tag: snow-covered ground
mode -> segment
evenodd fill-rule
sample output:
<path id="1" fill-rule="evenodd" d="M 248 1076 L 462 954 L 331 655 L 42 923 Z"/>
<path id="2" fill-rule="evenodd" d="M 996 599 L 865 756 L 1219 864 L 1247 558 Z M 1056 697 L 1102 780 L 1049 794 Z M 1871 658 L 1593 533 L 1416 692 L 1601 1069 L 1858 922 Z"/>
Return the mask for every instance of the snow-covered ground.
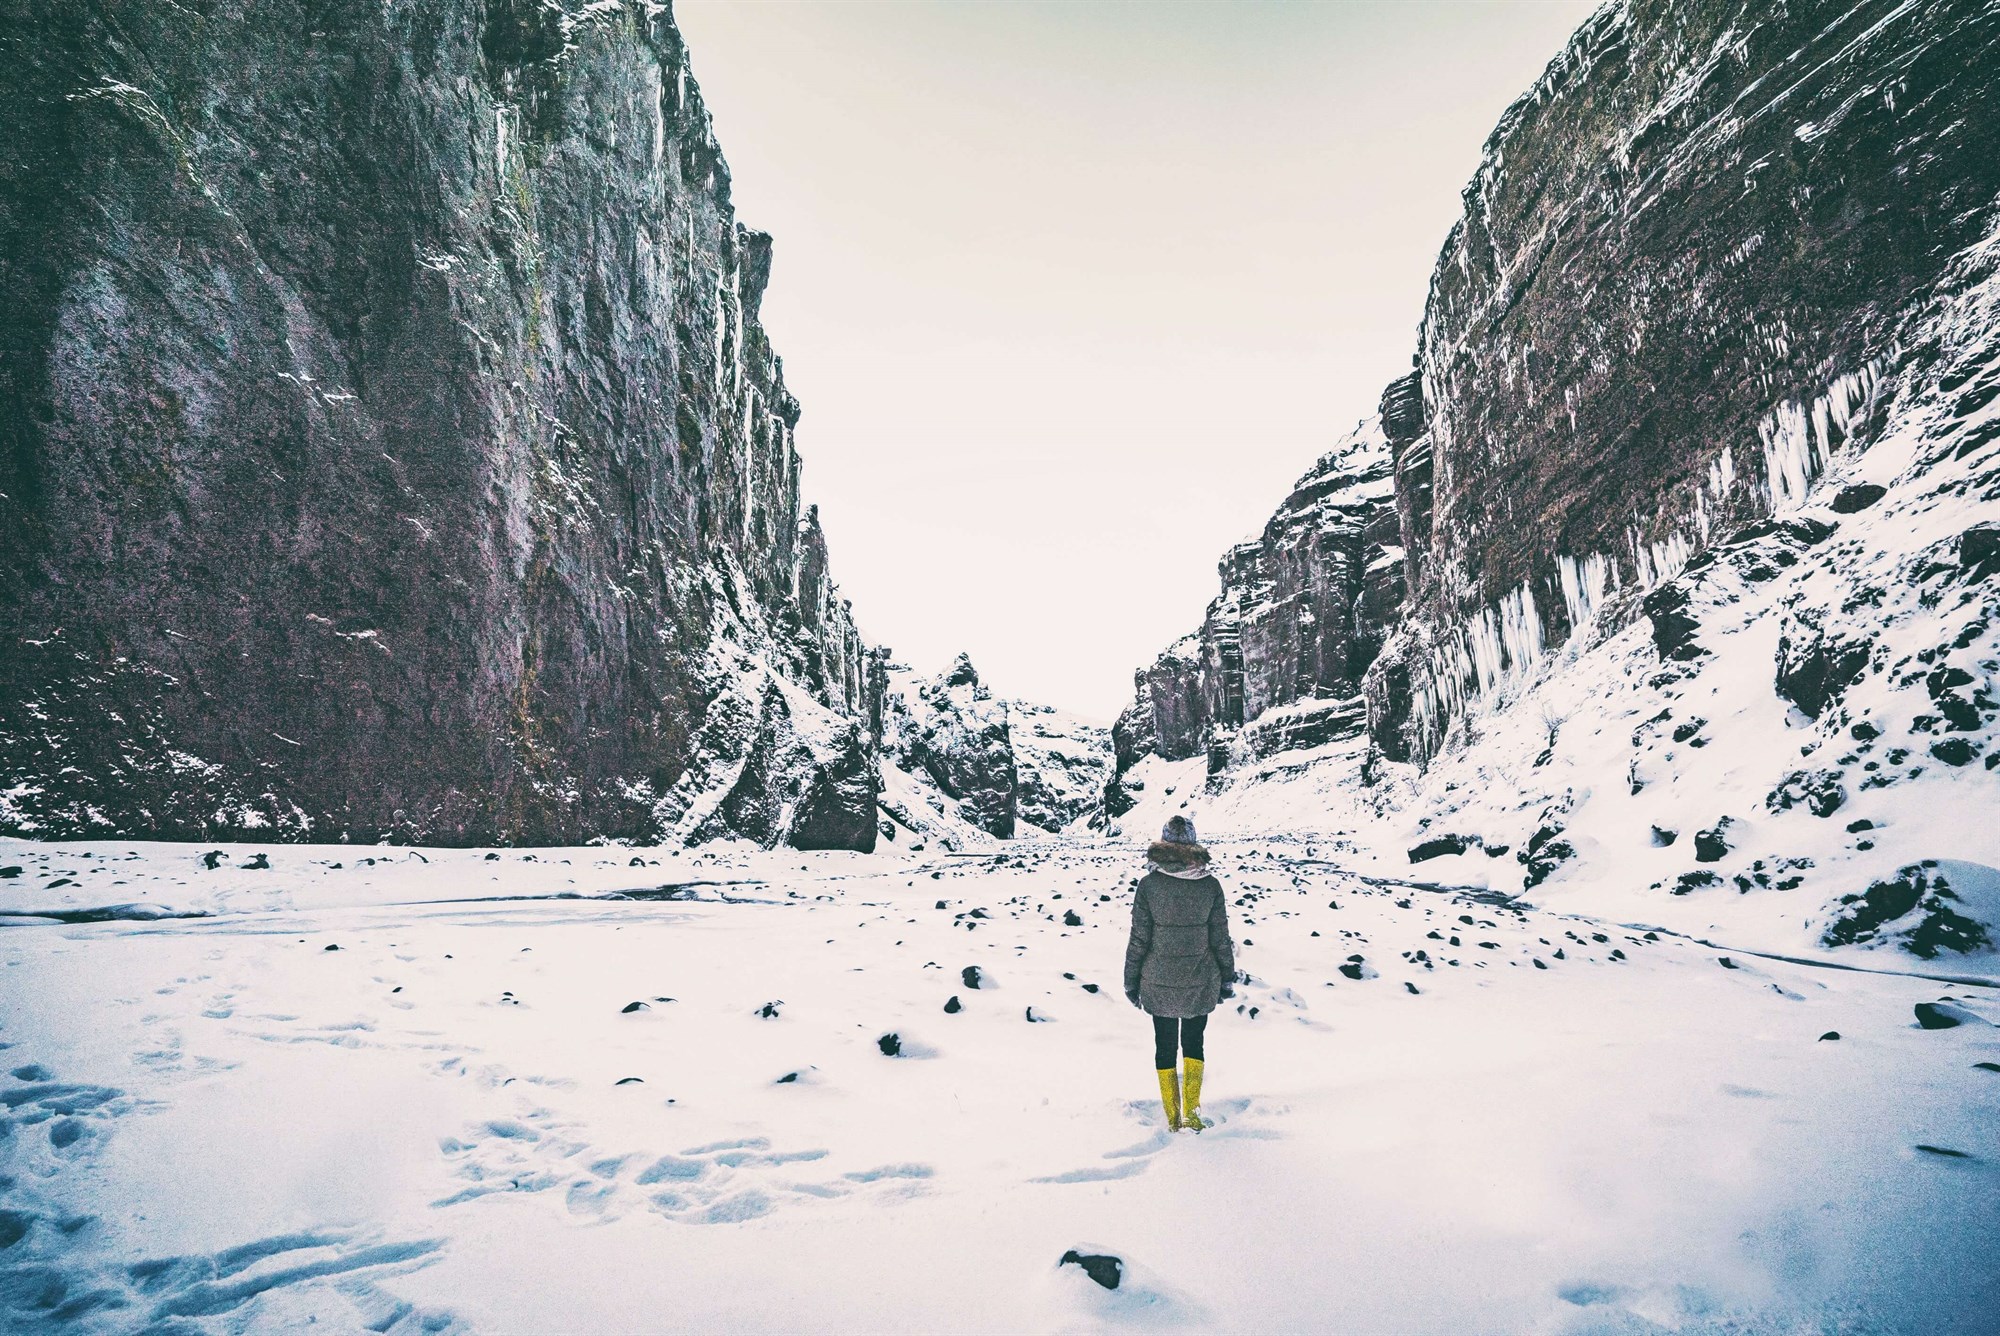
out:
<path id="1" fill-rule="evenodd" d="M 1135 846 L 1048 841 L 945 857 L 607 849 L 459 851 L 227 845 L 211 870 L 190 846 L 0 844 L 0 912 L 205 914 L 84 922 L 14 916 L 0 937 L 0 1329 L 102 1331 L 1123 1330 L 1415 1332 L 1993 1332 L 2000 1299 L 2000 997 L 1978 962 L 1847 955 L 1851 969 L 1782 961 L 1477 894 L 1355 877 L 1329 843 L 1277 838 L 1219 846 L 1246 983 L 1209 1029 L 1208 1133 L 1167 1134 L 1154 1098 L 1148 1028 L 1118 988 Z M 1124 1259 L 1116 1292 L 1057 1262 L 1071 1248 Z M 1921 1029 L 1913 1007 L 1946 999 L 1967 1019 L 1954 1029 Z"/>

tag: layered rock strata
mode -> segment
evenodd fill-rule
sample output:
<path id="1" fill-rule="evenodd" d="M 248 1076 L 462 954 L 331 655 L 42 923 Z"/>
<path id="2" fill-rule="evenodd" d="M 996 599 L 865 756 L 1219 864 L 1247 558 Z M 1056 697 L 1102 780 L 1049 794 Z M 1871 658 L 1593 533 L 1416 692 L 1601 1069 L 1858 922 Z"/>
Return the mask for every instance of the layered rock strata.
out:
<path id="1" fill-rule="evenodd" d="M 663 4 L 485 0 L 335 6 L 264 0 L 220 9 L 79 2 L 0 20 L 0 107 L 10 131 L 0 183 L 0 739 L 0 830 L 50 836 L 386 838 L 448 843 L 716 837 L 867 849 L 875 836 L 874 681 L 849 609 L 832 582 L 816 512 L 800 503 L 797 405 L 757 318 L 772 244 L 734 219 L 729 178 L 670 14 Z"/>

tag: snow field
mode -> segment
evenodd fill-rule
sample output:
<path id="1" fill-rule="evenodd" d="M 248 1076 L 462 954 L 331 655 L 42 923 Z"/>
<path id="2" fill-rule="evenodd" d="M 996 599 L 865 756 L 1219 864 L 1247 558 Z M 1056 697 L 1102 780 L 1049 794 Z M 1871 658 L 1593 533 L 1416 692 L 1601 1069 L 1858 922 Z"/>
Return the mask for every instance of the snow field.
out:
<path id="1" fill-rule="evenodd" d="M 0 884 L 0 908 L 51 908 L 43 883 L 104 858 L 100 901 L 136 886 L 225 911 L 208 918 L 31 924 L 0 933 L 0 1242 L 0 1314 L 16 1325 L 85 1331 L 440 1330 L 1330 1330 L 1367 1332 L 1982 1331 L 2000 1291 L 1988 1243 L 2000 1218 L 2000 1071 L 2000 1006 L 1987 986 L 1786 963 L 1464 893 L 1359 878 L 1293 842 L 1219 847 L 1245 981 L 1209 1027 L 1208 1133 L 1168 1134 L 1154 1096 L 1148 1024 L 1119 994 L 1134 849 L 1051 841 L 917 864 L 842 855 L 585 849 L 518 853 L 277 847 L 229 853 L 213 873 L 186 846 L 5 846 L 0 864 L 45 867 Z M 695 880 L 731 900 L 486 899 Z M 1055 1263 L 1067 1248 L 1116 1253 L 1128 1270 L 1114 1293 Z M 1911 1007 L 1946 997 L 1980 1019 L 1947 1031 L 1918 1029 Z"/>

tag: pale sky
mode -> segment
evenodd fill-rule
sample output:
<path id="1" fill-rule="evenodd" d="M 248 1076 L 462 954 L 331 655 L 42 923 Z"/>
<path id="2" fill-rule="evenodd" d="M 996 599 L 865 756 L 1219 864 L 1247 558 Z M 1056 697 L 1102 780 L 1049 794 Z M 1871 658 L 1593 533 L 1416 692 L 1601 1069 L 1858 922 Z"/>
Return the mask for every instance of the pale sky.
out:
<path id="1" fill-rule="evenodd" d="M 738 217 L 775 236 L 775 260 L 762 318 L 805 413 L 798 429 L 806 501 L 820 504 L 834 569 L 866 638 L 931 672 L 965 649 L 997 694 L 1045 702 L 1107 721 L 1130 699 L 1133 671 L 1201 621 L 1224 549 L 1259 530 L 1294 481 L 1409 367 L 1431 271 L 1488 132 L 1594 7 L 1592 0 L 1174 3 L 1169 0 L 677 0 L 675 11 L 733 177 Z"/>

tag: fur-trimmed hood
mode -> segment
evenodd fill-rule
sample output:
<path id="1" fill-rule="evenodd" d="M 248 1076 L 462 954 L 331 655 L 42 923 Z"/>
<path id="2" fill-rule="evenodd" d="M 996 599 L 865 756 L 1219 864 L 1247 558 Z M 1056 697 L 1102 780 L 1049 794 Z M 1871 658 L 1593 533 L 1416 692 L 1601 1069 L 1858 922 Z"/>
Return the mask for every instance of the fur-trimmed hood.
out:
<path id="1" fill-rule="evenodd" d="M 1201 844 L 1155 841 L 1147 849 L 1147 860 L 1151 870 L 1182 879 L 1196 879 L 1210 875 L 1210 854 Z"/>

